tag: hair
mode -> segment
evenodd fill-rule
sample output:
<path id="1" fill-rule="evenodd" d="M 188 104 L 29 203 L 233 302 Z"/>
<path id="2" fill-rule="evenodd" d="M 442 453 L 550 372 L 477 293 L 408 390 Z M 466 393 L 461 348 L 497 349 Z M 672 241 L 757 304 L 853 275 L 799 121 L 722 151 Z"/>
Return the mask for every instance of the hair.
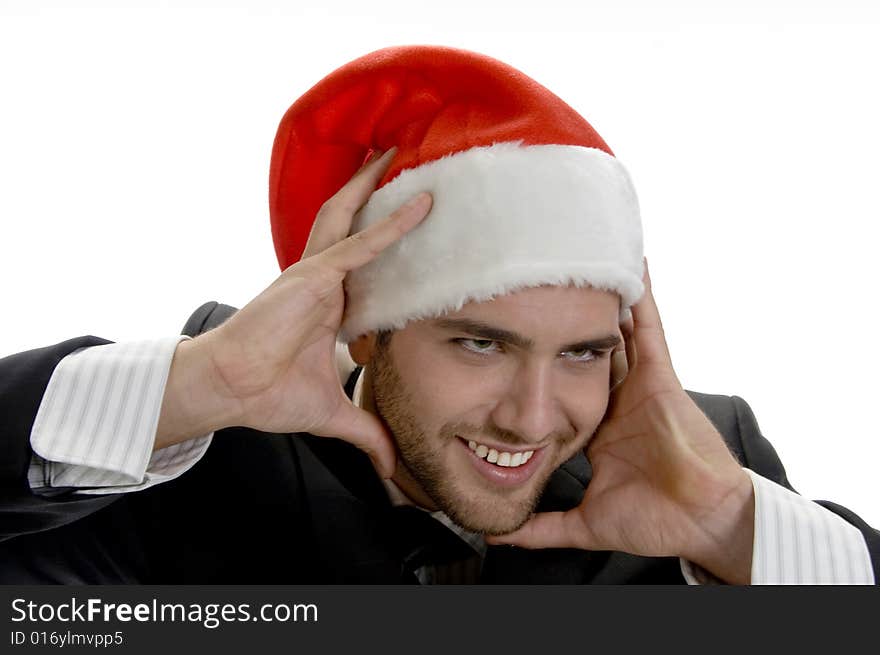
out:
<path id="1" fill-rule="evenodd" d="M 385 350 L 390 343 L 394 330 L 379 330 L 376 336 L 375 347 L 378 349 Z"/>

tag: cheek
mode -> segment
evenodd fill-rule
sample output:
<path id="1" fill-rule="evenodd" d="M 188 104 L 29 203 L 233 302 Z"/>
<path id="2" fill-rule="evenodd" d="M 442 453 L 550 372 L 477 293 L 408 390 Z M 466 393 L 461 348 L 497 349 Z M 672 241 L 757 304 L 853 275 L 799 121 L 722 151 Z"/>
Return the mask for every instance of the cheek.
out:
<path id="1" fill-rule="evenodd" d="M 423 354 L 419 353 L 398 364 L 398 370 L 412 407 L 422 421 L 429 421 L 439 427 L 446 423 L 464 420 L 480 403 L 480 399 L 485 396 L 485 380 L 470 367 L 464 366 L 441 354 Z"/>
<path id="2" fill-rule="evenodd" d="M 566 389 L 564 404 L 571 422 L 580 437 L 592 434 L 601 422 L 606 412 L 610 398 L 609 386 L 606 375 L 593 375 L 586 379 L 580 380 L 578 384 Z"/>

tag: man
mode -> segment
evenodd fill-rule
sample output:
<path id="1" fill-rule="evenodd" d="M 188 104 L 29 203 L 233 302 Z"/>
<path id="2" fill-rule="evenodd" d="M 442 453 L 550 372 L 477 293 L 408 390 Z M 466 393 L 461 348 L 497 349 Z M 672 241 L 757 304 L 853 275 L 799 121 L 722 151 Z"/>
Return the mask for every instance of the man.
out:
<path id="1" fill-rule="evenodd" d="M 588 123 L 549 91 L 499 61 L 449 48 L 412 47 L 378 51 L 338 69 L 297 101 L 283 118 L 273 152 L 270 185 L 273 234 L 283 275 L 238 313 L 210 304 L 192 317 L 185 331 L 195 337 L 129 345 L 85 337 L 3 360 L 0 402 L 9 423 L 4 440 L 4 582 L 611 582 L 873 582 L 880 555 L 880 535 L 843 507 L 808 502 L 791 492 L 782 467 L 742 400 L 686 393 L 673 371 L 643 254 L 637 202 L 627 173 Z M 345 342 L 357 368 L 340 370 L 336 340 Z"/>

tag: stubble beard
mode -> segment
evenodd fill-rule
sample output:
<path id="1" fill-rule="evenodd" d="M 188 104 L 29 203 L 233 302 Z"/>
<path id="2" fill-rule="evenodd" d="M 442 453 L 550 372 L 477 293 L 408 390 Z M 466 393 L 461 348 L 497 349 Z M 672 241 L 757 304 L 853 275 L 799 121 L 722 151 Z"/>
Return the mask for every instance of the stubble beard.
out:
<path id="1" fill-rule="evenodd" d="M 442 456 L 459 435 L 478 436 L 486 433 L 497 435 L 504 432 L 497 429 L 463 424 L 445 424 L 439 431 L 435 439 L 428 438 L 416 419 L 411 396 L 406 390 L 387 348 L 381 346 L 376 349 L 370 365 L 376 410 L 392 432 L 398 446 L 402 465 L 422 489 L 451 520 L 466 530 L 491 535 L 501 535 L 514 531 L 525 523 L 534 511 L 553 471 L 552 467 L 536 475 L 528 482 L 531 486 L 525 495 L 520 488 L 513 494 L 500 489 L 494 492 L 484 487 L 465 489 L 456 480 L 455 472 L 444 469 Z M 572 441 L 574 434 L 562 439 Z"/>

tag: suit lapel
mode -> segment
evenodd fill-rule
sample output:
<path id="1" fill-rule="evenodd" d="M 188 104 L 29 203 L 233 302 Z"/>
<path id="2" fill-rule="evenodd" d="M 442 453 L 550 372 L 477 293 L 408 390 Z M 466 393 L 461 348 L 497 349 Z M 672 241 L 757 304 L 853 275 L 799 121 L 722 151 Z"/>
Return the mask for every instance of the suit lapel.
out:
<path id="1" fill-rule="evenodd" d="M 301 434 L 294 438 L 302 454 L 304 483 L 302 493 L 307 495 L 318 559 L 324 566 L 323 577 L 337 583 L 387 584 L 417 582 L 413 577 L 402 577 L 402 561 L 394 531 L 392 507 L 386 491 L 369 458 L 363 451 L 340 439 Z M 350 376 L 344 388 L 350 399 L 361 368 L 357 368 Z"/>
<path id="2" fill-rule="evenodd" d="M 308 498 L 317 560 L 323 565 L 322 578 L 333 583 L 356 584 L 396 584 L 413 581 L 403 579 L 401 559 L 394 540 L 394 532 L 390 527 L 391 505 L 381 481 L 374 471 L 368 457 L 357 448 L 343 441 L 310 435 L 300 435 L 304 462 L 303 471 L 305 492 Z"/>

